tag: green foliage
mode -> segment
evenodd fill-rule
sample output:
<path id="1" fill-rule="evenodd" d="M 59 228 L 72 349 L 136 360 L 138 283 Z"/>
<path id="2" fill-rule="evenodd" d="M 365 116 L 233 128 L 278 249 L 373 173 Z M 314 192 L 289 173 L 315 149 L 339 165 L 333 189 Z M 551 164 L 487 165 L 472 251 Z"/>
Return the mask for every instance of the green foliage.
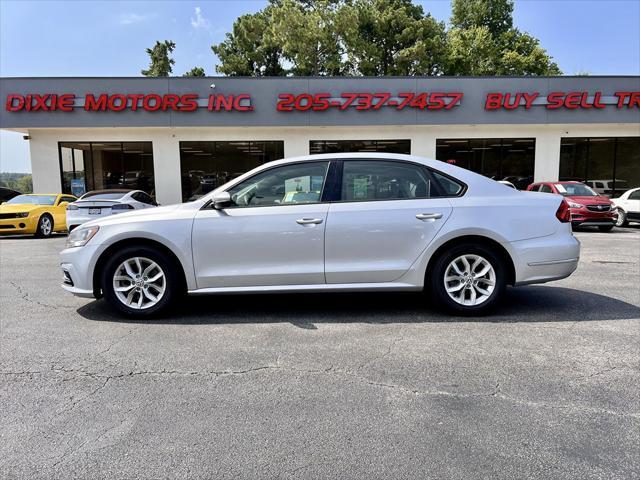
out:
<path id="1" fill-rule="evenodd" d="M 216 68 L 219 73 L 238 76 L 319 75 L 362 75 L 371 76 L 394 75 L 555 75 L 562 73 L 535 37 L 516 29 L 513 24 L 513 0 L 453 0 L 450 30 L 410 0 L 272 0 L 263 11 L 239 17 L 223 42 L 211 47 L 221 62 Z"/>
<path id="2" fill-rule="evenodd" d="M 283 58 L 293 65 L 288 72 L 294 75 L 305 76 L 332 75 L 337 76 L 345 73 L 345 67 L 341 57 L 340 37 L 336 25 L 336 3 L 326 0 L 318 0 L 314 2 L 300 2 L 293 0 L 282 0 L 277 7 L 272 9 L 273 13 L 270 31 L 266 33 L 271 39 L 273 43 L 281 46 Z"/>
<path id="3" fill-rule="evenodd" d="M 526 75 L 558 75 L 562 73 L 557 65 L 540 45 L 537 39 L 514 28 L 512 19 L 513 5 L 512 0 L 453 0 L 452 28 L 447 32 L 447 43 L 448 49 L 445 72 L 448 75 L 509 75 L 513 76 Z"/>
<path id="4" fill-rule="evenodd" d="M 431 15 L 425 15 L 421 6 L 413 4 L 411 0 L 357 0 L 341 8 L 338 22 L 341 26 L 345 48 L 351 73 L 368 76 L 391 75 L 435 75 L 441 73 L 445 49 L 445 24 L 437 22 Z"/>
<path id="5" fill-rule="evenodd" d="M 170 56 L 176 46 L 173 41 L 165 40 L 164 42 L 156 41 L 154 48 L 147 48 L 146 51 L 150 58 L 150 65 L 148 70 L 141 70 L 142 75 L 150 77 L 165 77 L 172 73 L 172 66 L 175 62 Z"/>
<path id="6" fill-rule="evenodd" d="M 270 33 L 272 22 L 272 14 L 274 7 L 269 6 L 256 14 L 247 14 L 238 18 L 234 23 L 232 32 L 226 34 L 225 40 L 221 43 L 211 47 L 222 63 L 216 67 L 216 72 L 231 76 L 272 76 L 285 75 L 287 71 L 281 66 L 282 50 Z"/>
<path id="7" fill-rule="evenodd" d="M 201 67 L 194 67 L 189 71 L 187 72 L 182 76 L 187 77 L 203 77 L 205 76 L 205 72 L 203 68 Z"/>
<path id="8" fill-rule="evenodd" d="M 21 173 L 14 173 L 2 172 L 0 175 L 0 186 L 12 189 L 18 191 L 22 193 L 33 193 L 32 176 L 31 174 Z"/>

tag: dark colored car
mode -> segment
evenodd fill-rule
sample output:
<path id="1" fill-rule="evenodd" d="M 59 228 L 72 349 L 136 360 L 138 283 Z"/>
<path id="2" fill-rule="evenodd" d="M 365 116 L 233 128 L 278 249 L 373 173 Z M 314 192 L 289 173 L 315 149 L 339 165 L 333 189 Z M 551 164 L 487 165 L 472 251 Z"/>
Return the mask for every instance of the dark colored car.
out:
<path id="1" fill-rule="evenodd" d="M 21 194 L 20 193 L 20 192 L 4 187 L 0 187 L 0 204 L 5 202 Z"/>
<path id="2" fill-rule="evenodd" d="M 527 188 L 528 191 L 535 191 L 558 194 L 564 196 L 569 206 L 571 215 L 571 221 L 573 226 L 597 226 L 601 232 L 610 231 L 616 223 L 618 215 L 617 210 L 609 198 L 599 194 L 585 184 L 575 181 L 560 181 L 558 182 L 544 182 L 531 184 Z"/>

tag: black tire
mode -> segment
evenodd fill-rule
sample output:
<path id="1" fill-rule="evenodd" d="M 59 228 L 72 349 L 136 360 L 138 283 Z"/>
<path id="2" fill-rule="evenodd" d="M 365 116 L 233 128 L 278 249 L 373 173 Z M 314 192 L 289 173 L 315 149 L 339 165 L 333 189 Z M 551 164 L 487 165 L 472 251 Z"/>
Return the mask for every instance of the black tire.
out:
<path id="1" fill-rule="evenodd" d="M 603 226 L 598 226 L 599 231 L 602 232 L 607 232 L 611 231 L 614 227 L 614 225 L 607 225 Z"/>
<path id="2" fill-rule="evenodd" d="M 174 262 L 168 255 L 161 251 L 148 246 L 131 246 L 123 249 L 111 257 L 104 266 L 101 277 L 101 287 L 105 298 L 111 307 L 130 318 L 144 319 L 153 318 L 167 312 L 173 306 L 174 302 L 184 290 L 183 283 Z M 164 286 L 164 292 L 156 304 L 143 309 L 137 309 L 128 306 L 119 299 L 114 289 L 114 276 L 118 268 L 127 260 L 136 257 L 147 259 L 156 263 L 164 274 L 165 279 Z"/>
<path id="3" fill-rule="evenodd" d="M 467 316 L 472 315 L 483 315 L 493 310 L 503 298 L 507 280 L 507 268 L 502 257 L 489 247 L 471 243 L 464 243 L 456 246 L 443 252 L 435 261 L 434 267 L 430 269 L 430 277 L 426 279 L 429 283 L 429 290 L 434 301 L 445 310 L 454 314 Z M 477 305 L 463 305 L 454 300 L 447 292 L 445 285 L 445 275 L 452 261 L 464 255 L 475 255 L 481 257 L 489 263 L 495 272 L 495 282 L 494 289 L 487 298 Z"/>
<path id="4" fill-rule="evenodd" d="M 36 229 L 35 236 L 39 238 L 46 238 L 50 237 L 53 233 L 54 225 L 54 221 L 50 214 L 43 214 L 39 219 Z"/>
<path id="5" fill-rule="evenodd" d="M 618 209 L 618 219 L 616 222 L 616 226 L 619 227 L 625 227 L 629 224 L 628 223 L 627 215 L 625 211 L 619 208 Z"/>

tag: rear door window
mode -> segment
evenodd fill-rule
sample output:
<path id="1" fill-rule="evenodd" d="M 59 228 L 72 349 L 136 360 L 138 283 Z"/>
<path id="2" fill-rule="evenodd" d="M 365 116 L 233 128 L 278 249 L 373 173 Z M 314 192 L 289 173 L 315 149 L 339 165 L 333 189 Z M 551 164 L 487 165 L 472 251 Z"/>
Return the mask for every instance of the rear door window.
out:
<path id="1" fill-rule="evenodd" d="M 432 183 L 427 170 L 421 166 L 403 162 L 368 160 L 361 161 L 355 160 L 346 160 L 343 164 L 341 195 L 342 201 L 367 201 L 429 198 L 431 194 Z"/>
<path id="2" fill-rule="evenodd" d="M 542 184 L 544 185 L 541 185 L 539 190 L 540 192 L 549 193 L 553 193 L 553 192 L 552 188 L 548 185 L 546 184 Z"/>

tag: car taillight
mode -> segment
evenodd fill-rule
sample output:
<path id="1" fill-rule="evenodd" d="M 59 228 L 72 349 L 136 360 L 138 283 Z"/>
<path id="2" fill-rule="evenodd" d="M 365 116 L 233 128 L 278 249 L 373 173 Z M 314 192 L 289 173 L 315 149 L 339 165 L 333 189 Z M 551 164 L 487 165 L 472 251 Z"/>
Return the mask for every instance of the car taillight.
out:
<path id="1" fill-rule="evenodd" d="M 120 212 L 123 211 L 131 209 L 134 209 L 134 207 L 128 204 L 116 204 L 111 207 L 112 211 Z"/>
<path id="2" fill-rule="evenodd" d="M 556 212 L 556 216 L 560 222 L 565 223 L 567 223 L 571 221 L 571 215 L 569 206 L 566 200 L 563 199 L 561 203 Z"/>

